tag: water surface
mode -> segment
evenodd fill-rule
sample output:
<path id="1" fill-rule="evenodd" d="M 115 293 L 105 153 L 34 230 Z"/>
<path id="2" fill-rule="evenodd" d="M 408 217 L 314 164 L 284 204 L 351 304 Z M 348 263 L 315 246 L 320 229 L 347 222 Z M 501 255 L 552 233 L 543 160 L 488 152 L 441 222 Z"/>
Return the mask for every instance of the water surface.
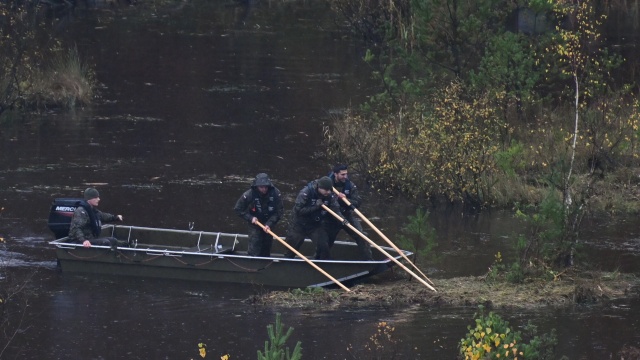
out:
<path id="1" fill-rule="evenodd" d="M 206 343 L 211 359 L 227 353 L 234 359 L 252 359 L 267 338 L 266 328 L 280 311 L 284 323 L 295 328 L 291 341 L 302 341 L 304 359 L 342 359 L 375 357 L 363 348 L 382 320 L 394 325 L 399 344 L 376 356 L 387 359 L 392 351 L 408 359 L 454 359 L 458 342 L 471 324 L 475 308 L 359 307 L 340 309 L 322 305 L 309 309 L 255 306 L 243 300 L 270 289 L 243 285 L 179 282 L 163 280 L 63 274 L 57 270 L 54 251 L 47 242 L 54 238 L 47 228 L 49 204 L 56 197 L 78 197 L 88 185 L 100 189 L 102 210 L 124 215 L 126 224 L 184 229 L 193 221 L 194 229 L 244 233 L 246 225 L 231 211 L 236 200 L 258 172 L 267 172 L 284 194 L 286 210 L 290 210 L 298 190 L 310 180 L 326 174 L 332 166 L 321 155 L 322 126 L 350 106 L 358 104 L 375 92 L 368 70 L 362 63 L 363 49 L 321 1 L 196 1 L 141 12 L 137 7 L 78 8 L 61 26 L 62 36 L 93 64 L 102 86 L 95 105 L 69 113 L 53 111 L 28 116 L 24 123 L 4 124 L 0 130 L 0 206 L 5 208 L 0 218 L 0 235 L 7 240 L 7 251 L 0 256 L 10 275 L 18 278 L 31 275 L 25 331 L 18 334 L 4 357 L 8 359 L 197 359 L 197 343 Z M 559 353 L 574 359 L 607 359 L 625 344 L 640 346 L 638 301 L 615 303 L 604 308 L 581 307 L 500 313 L 517 327 L 532 319 L 542 330 L 558 329 Z M 484 274 L 498 251 L 503 251 L 522 227 L 508 212 L 488 212 L 470 217 L 452 209 L 433 212 L 431 220 L 437 231 L 442 262 L 425 266 L 437 285 L 438 278 Z M 635 219 L 610 224 L 606 219 L 590 222 L 582 236 L 589 259 L 602 270 L 639 271 L 640 240 Z M 359 182 L 367 197 L 362 211 L 392 239 L 415 209 L 402 199 L 391 200 L 369 191 Z"/>

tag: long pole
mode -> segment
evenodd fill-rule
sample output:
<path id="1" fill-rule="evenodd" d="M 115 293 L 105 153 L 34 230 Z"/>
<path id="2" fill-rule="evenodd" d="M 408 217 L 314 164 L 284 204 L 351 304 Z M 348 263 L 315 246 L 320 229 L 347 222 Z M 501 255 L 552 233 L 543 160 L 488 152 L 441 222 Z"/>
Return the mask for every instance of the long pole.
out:
<path id="1" fill-rule="evenodd" d="M 311 265 L 313 267 L 331 280 L 338 285 L 347 292 L 350 292 L 350 289 L 348 288 L 338 280 L 322 269 L 299 252 L 290 245 L 283 239 L 279 237 L 269 229 L 268 231 L 263 224 L 258 221 L 254 223 L 260 227 L 276 239 L 295 254 Z"/>
<path id="2" fill-rule="evenodd" d="M 435 288 L 430 285 L 405 266 L 394 257 L 387 252 L 357 229 L 347 221 L 337 214 L 323 203 L 322 208 L 328 212 L 338 220 L 342 222 L 343 225 L 347 225 L 351 230 L 355 232 L 368 242 L 388 258 L 393 261 L 399 266 L 427 287 L 435 292 L 437 292 Z"/>
<path id="3" fill-rule="evenodd" d="M 356 208 L 352 205 L 350 201 L 345 197 L 341 198 L 345 203 L 348 206 L 353 209 L 354 212 L 368 225 L 381 237 L 395 250 L 402 255 L 402 256 L 408 263 L 412 265 L 414 269 L 418 271 L 430 284 L 435 285 L 412 261 L 410 261 L 408 257 L 389 239 L 372 223 Z M 337 189 L 333 188 L 333 190 L 338 196 L 340 193 Z"/>

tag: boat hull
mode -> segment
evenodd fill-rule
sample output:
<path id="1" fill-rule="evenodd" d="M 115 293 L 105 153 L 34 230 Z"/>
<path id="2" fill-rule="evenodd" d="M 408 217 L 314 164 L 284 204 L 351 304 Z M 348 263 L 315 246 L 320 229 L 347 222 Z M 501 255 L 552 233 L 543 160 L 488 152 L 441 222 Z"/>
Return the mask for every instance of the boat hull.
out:
<path id="1" fill-rule="evenodd" d="M 301 258 L 287 259 L 282 256 L 285 249 L 277 240 L 273 246 L 272 257 L 251 257 L 246 254 L 247 235 L 210 232 L 204 232 L 108 225 L 103 228 L 101 236 L 114 236 L 122 245 L 116 251 L 104 246 L 83 247 L 79 244 L 70 243 L 66 237 L 50 242 L 56 246 L 56 254 L 63 272 L 108 274 L 113 275 L 151 277 L 182 280 L 240 283 L 289 288 L 333 286 L 334 282 Z M 394 263 L 374 248 L 374 261 L 360 261 L 356 243 L 336 241 L 332 249 L 333 260 L 311 260 L 320 268 L 342 283 L 348 285 L 386 270 Z M 315 250 L 310 240 L 306 240 L 299 252 L 311 259 Z M 383 248 L 397 260 L 402 256 L 391 248 Z M 412 254 L 405 251 L 405 255 Z"/>

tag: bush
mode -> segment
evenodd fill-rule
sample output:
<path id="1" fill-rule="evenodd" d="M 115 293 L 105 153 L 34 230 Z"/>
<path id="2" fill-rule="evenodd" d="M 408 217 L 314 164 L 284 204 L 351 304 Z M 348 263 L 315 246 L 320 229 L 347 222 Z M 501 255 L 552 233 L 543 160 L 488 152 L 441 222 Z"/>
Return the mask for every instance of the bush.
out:
<path id="1" fill-rule="evenodd" d="M 465 359 L 553 359 L 553 347 L 557 344 L 555 329 L 549 334 L 538 336 L 536 327 L 530 324 L 525 327 L 525 336 L 521 332 L 513 330 L 507 321 L 492 312 L 487 315 L 484 314 L 484 308 L 480 305 L 480 311 L 474 315 L 475 321 L 475 327 L 469 326 L 466 338 L 461 339 L 459 347 L 461 358 Z M 531 339 L 529 343 L 523 343 L 524 336 Z"/>
<path id="2" fill-rule="evenodd" d="M 59 54 L 54 59 L 49 69 L 38 76 L 35 82 L 33 94 L 31 97 L 31 102 L 40 106 L 55 106 L 70 109 L 80 105 L 85 105 L 90 104 L 93 98 L 95 83 L 93 69 L 88 65 L 82 61 L 76 47 L 70 49 L 65 53 Z"/>

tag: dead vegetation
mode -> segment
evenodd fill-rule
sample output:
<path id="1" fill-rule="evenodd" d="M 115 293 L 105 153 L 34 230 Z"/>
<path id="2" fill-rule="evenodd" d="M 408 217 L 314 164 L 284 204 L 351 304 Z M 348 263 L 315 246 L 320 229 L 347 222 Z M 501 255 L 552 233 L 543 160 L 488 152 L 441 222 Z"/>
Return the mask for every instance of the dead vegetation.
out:
<path id="1" fill-rule="evenodd" d="M 396 275 L 389 275 L 382 281 L 356 285 L 347 293 L 340 289 L 324 290 L 299 289 L 286 291 L 274 291 L 251 297 L 245 301 L 253 304 L 289 307 L 303 307 L 321 304 L 330 307 L 383 305 L 387 306 L 411 304 L 429 306 L 449 306 L 454 307 L 483 305 L 488 308 L 516 308 L 557 307 L 579 304 L 604 304 L 615 299 L 636 298 L 640 295 L 640 279 L 631 274 L 593 272 L 567 273 L 558 279 L 550 281 L 540 280 L 530 281 L 524 284 L 513 284 L 505 282 L 487 282 L 484 277 L 462 277 L 446 279 L 432 279 L 438 292 L 433 292 L 417 281 L 400 278 Z"/>

